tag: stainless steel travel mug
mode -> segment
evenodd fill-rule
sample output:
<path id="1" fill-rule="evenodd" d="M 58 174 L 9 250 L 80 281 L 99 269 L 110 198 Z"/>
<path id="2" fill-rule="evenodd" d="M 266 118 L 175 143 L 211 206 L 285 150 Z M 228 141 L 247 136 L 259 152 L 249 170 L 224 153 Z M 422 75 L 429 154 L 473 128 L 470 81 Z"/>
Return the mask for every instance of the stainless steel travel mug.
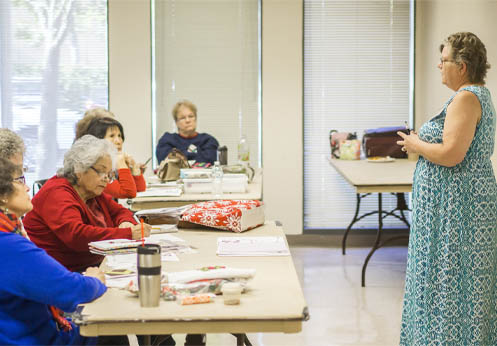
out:
<path id="1" fill-rule="evenodd" d="M 141 307 L 155 307 L 159 306 L 161 289 L 161 249 L 159 245 L 153 244 L 146 244 L 142 246 L 137 247 L 137 263 L 138 275 L 139 297 Z"/>

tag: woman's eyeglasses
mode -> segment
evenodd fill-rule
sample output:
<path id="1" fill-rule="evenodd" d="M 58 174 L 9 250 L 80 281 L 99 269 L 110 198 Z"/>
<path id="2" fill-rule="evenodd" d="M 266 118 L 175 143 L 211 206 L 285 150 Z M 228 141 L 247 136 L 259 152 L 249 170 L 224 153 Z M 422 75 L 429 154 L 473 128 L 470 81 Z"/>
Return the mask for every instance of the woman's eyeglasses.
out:
<path id="1" fill-rule="evenodd" d="M 440 65 L 442 65 L 442 67 L 445 63 L 450 62 L 455 62 L 454 60 L 448 59 L 444 59 L 440 58 Z"/>
<path id="2" fill-rule="evenodd" d="M 113 173 L 112 172 L 110 173 L 101 172 L 92 166 L 90 168 L 96 172 L 99 177 L 99 178 L 103 180 L 107 180 L 110 182 L 112 182 L 114 179 Z"/>
<path id="3" fill-rule="evenodd" d="M 24 175 L 21 176 L 13 179 L 13 181 L 21 184 L 26 185 L 26 180 Z"/>

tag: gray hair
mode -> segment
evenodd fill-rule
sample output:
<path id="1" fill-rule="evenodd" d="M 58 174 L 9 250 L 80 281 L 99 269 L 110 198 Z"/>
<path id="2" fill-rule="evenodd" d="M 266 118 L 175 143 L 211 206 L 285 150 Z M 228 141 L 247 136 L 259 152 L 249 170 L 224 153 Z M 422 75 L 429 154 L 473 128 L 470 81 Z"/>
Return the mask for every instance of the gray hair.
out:
<path id="1" fill-rule="evenodd" d="M 76 174 L 88 171 L 98 160 L 108 155 L 112 161 L 112 166 L 114 169 L 117 151 L 114 145 L 105 139 L 99 139 L 91 135 L 85 135 L 74 142 L 70 149 L 65 153 L 64 158 L 63 168 L 59 169 L 56 176 L 64 177 L 72 184 L 76 184 L 78 180 Z"/>
<path id="2" fill-rule="evenodd" d="M 0 128 L 0 157 L 7 159 L 11 159 L 14 155 L 19 154 L 24 155 L 25 150 L 25 146 L 23 141 L 21 137 L 14 132 L 9 129 L 5 128 Z"/>

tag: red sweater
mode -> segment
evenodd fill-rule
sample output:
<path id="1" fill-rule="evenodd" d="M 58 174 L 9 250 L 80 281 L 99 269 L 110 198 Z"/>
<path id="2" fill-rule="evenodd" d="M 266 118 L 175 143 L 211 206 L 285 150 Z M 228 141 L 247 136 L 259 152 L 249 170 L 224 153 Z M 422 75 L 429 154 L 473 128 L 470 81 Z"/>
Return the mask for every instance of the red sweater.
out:
<path id="1" fill-rule="evenodd" d="M 105 222 L 109 227 L 99 227 L 97 221 L 84 202 L 66 178 L 53 177 L 45 183 L 41 190 L 35 195 L 32 201 L 33 205 L 33 210 L 27 214 L 23 220 L 24 226 L 32 241 L 39 247 L 44 249 L 50 255 L 71 271 L 81 271 L 90 266 L 97 266 L 103 261 L 103 256 L 93 254 L 89 252 L 88 243 L 95 241 L 109 239 L 132 239 L 131 228 L 118 228 L 119 224 L 126 221 L 136 224 L 132 212 L 112 200 L 111 196 L 104 193 L 94 198 L 99 206 L 104 216 Z"/>
<path id="2" fill-rule="evenodd" d="M 130 169 L 126 168 L 118 170 L 118 179 L 114 180 L 112 183 L 108 184 L 104 192 L 110 195 L 114 198 L 135 198 L 137 193 L 146 190 L 146 183 L 143 175 L 135 176 L 132 175 Z"/>

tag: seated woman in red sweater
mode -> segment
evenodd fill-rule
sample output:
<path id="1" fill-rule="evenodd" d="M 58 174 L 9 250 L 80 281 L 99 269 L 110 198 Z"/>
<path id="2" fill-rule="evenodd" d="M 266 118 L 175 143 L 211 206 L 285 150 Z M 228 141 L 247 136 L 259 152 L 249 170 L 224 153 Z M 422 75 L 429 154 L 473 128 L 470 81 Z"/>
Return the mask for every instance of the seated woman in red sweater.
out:
<path id="1" fill-rule="evenodd" d="M 114 201 L 104 190 L 112 178 L 113 163 L 116 153 L 114 146 L 106 140 L 96 138 L 90 135 L 86 135 L 76 141 L 64 156 L 64 165 L 53 178 L 49 179 L 35 196 L 32 201 L 34 208 L 24 218 L 24 226 L 31 240 L 39 247 L 44 249 L 54 258 L 71 271 L 82 271 L 91 266 L 98 266 L 104 257 L 89 252 L 88 243 L 95 241 L 109 239 L 141 239 L 141 228 L 135 221 L 131 212 Z M 150 234 L 150 225 L 145 225 L 144 229 L 145 237 Z"/>
<path id="2" fill-rule="evenodd" d="M 115 198 L 132 198 L 136 197 L 137 192 L 145 191 L 146 187 L 146 183 L 143 174 L 146 165 L 137 164 L 131 156 L 123 152 L 124 133 L 123 128 L 120 122 L 113 118 L 107 117 L 95 117 L 88 125 L 85 131 L 80 133 L 81 136 L 89 134 L 101 139 L 105 139 L 114 144 L 118 152 L 116 164 L 117 171 L 115 180 L 108 184 L 104 192 L 108 193 Z"/>

